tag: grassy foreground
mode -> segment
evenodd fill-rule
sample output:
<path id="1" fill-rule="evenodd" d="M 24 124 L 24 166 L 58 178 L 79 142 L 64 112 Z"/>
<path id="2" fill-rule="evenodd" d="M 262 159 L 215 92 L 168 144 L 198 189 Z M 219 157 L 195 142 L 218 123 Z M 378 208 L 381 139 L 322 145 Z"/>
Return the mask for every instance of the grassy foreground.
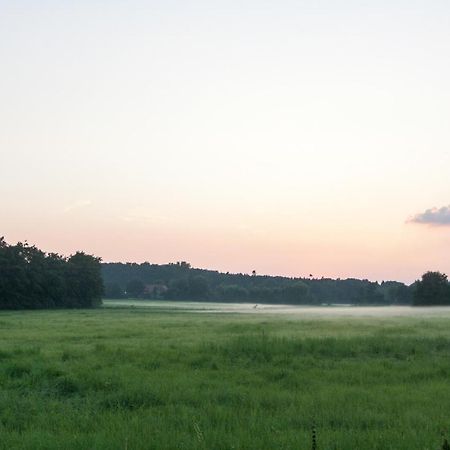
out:
<path id="1" fill-rule="evenodd" d="M 188 313 L 146 309 L 104 309 L 90 311 L 0 312 L 0 449 L 93 449 L 97 450 L 128 449 L 311 449 L 311 425 L 314 420 L 317 430 L 317 450 L 386 449 L 440 449 L 442 434 L 450 428 L 450 318 L 354 319 L 291 320 L 285 317 Z"/>

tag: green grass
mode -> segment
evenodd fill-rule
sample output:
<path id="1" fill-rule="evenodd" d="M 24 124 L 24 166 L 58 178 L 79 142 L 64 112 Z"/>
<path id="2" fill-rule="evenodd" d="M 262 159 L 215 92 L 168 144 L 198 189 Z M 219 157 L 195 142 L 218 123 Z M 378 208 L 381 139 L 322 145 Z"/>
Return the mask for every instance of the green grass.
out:
<path id="1" fill-rule="evenodd" d="M 0 449 L 123 449 L 311 449 L 311 425 L 315 422 L 319 450 L 386 449 L 439 449 L 450 422 L 450 318 L 361 319 L 351 318 L 292 320 L 284 316 L 205 314 L 148 309 L 105 308 L 91 311 L 0 312 Z"/>

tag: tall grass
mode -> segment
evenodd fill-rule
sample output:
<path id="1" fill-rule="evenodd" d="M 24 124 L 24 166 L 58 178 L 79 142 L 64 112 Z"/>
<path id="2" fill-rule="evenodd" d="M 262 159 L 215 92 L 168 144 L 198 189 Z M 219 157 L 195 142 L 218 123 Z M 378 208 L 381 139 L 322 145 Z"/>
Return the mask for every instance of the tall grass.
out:
<path id="1" fill-rule="evenodd" d="M 448 319 L 323 320 L 291 321 L 287 319 L 123 310 L 98 310 L 92 311 L 0 313 L 0 346 L 0 449 L 223 449 L 384 449 L 444 449 L 440 431 L 449 429 L 450 393 L 450 323 Z"/>

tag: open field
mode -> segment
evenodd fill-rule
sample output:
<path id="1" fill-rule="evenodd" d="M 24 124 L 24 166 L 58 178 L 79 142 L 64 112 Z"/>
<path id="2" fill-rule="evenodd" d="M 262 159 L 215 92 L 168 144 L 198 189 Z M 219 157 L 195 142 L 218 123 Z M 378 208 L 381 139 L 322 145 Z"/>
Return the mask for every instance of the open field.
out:
<path id="1" fill-rule="evenodd" d="M 0 449 L 7 449 L 262 449 L 311 449 L 311 423 L 316 423 L 319 449 L 384 449 L 440 449 L 442 434 L 450 429 L 450 314 L 443 312 L 439 315 L 404 317 L 291 316 L 287 314 L 230 314 L 173 309 L 156 304 L 148 308 L 124 308 L 116 304 L 115 308 L 75 311 L 0 312 Z"/>

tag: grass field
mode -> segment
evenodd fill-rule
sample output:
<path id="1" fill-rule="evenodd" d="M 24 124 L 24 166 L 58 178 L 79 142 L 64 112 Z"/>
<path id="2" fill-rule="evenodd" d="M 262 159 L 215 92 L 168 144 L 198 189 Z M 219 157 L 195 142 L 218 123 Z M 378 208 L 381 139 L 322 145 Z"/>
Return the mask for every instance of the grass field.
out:
<path id="1" fill-rule="evenodd" d="M 116 308 L 85 311 L 0 312 L 0 449 L 122 449 L 311 449 L 311 425 L 316 424 L 318 450 L 386 449 L 440 449 L 444 434 L 450 427 L 450 317 L 370 318 L 320 318 L 292 319 L 288 316 L 198 313 L 151 308 Z"/>

